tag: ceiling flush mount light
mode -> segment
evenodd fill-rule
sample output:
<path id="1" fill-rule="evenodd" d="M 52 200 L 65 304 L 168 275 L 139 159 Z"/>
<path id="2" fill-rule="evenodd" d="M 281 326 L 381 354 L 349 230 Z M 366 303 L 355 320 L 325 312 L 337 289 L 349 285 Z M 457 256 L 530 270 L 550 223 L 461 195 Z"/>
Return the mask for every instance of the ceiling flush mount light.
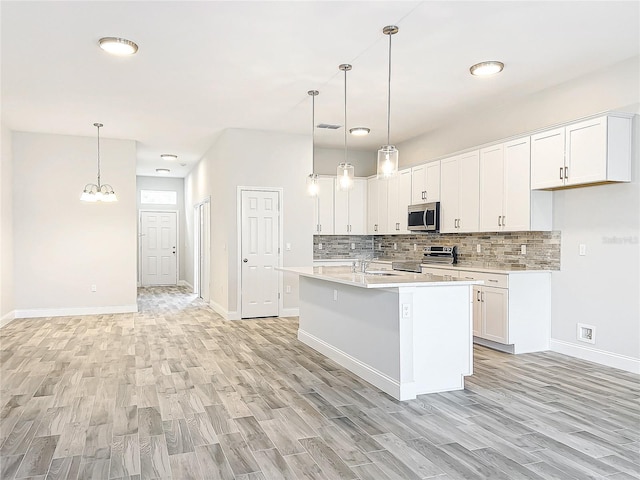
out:
<path id="1" fill-rule="evenodd" d="M 311 96 L 312 100 L 312 117 L 311 121 L 312 141 L 312 172 L 307 178 L 307 191 L 309 195 L 313 197 L 317 196 L 319 191 L 318 176 L 315 172 L 315 147 L 314 149 L 315 141 L 315 98 L 320 92 L 316 90 L 310 90 L 306 93 Z"/>
<path id="2" fill-rule="evenodd" d="M 369 134 L 370 133 L 370 129 L 366 127 L 355 127 L 350 129 L 349 130 L 350 134 L 356 136 L 365 136 Z"/>
<path id="3" fill-rule="evenodd" d="M 178 156 L 174 154 L 161 154 L 160 157 L 164 160 L 177 160 L 178 158 Z"/>
<path id="4" fill-rule="evenodd" d="M 389 36 L 389 53 L 388 76 L 388 91 L 387 138 L 387 144 L 382 146 L 378 151 L 377 166 L 377 179 L 387 179 L 397 174 L 398 170 L 398 159 L 399 155 L 396 147 L 390 144 L 390 113 L 391 71 L 391 41 L 392 35 L 396 34 L 399 30 L 397 26 L 385 26 L 382 33 Z"/>
<path id="5" fill-rule="evenodd" d="M 162 175 L 166 175 L 170 173 L 170 169 L 164 168 L 157 168 L 156 171 L 157 173 Z"/>
<path id="6" fill-rule="evenodd" d="M 470 73 L 475 76 L 487 76 L 496 74 L 500 72 L 504 69 L 504 63 L 497 61 L 486 61 L 474 65 L 470 67 Z"/>
<path id="7" fill-rule="evenodd" d="M 98 42 L 99 46 L 104 50 L 109 53 L 122 56 L 135 54 L 138 50 L 138 45 L 132 41 L 123 38 L 113 37 L 103 37 Z"/>
<path id="8" fill-rule="evenodd" d="M 340 163 L 337 168 L 337 190 L 348 190 L 353 186 L 355 173 L 353 165 L 348 162 L 347 149 L 347 71 L 351 70 L 352 66 L 349 64 L 339 64 L 339 69 L 344 72 L 344 153 L 344 162 Z"/>
<path id="9" fill-rule="evenodd" d="M 80 198 L 82 201 L 89 202 L 114 202 L 118 200 L 112 187 L 107 184 L 101 184 L 100 179 L 101 178 L 100 171 L 100 144 L 99 129 L 104 125 L 100 123 L 95 123 L 93 124 L 97 129 L 97 184 L 90 183 L 85 186 Z"/>

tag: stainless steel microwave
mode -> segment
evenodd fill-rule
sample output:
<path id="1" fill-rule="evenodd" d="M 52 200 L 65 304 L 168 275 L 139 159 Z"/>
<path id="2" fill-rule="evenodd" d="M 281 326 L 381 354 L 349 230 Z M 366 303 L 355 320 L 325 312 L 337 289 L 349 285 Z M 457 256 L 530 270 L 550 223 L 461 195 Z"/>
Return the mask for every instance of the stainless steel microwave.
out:
<path id="1" fill-rule="evenodd" d="M 435 232 L 439 232 L 440 221 L 440 202 L 431 202 L 422 204 L 410 205 L 408 208 L 408 230 L 413 231 Z"/>

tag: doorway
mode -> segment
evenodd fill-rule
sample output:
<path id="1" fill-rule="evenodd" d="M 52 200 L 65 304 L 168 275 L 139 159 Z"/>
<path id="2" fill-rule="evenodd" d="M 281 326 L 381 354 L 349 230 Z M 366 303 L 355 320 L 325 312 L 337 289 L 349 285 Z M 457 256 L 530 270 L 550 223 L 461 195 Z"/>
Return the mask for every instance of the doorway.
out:
<path id="1" fill-rule="evenodd" d="M 281 221 L 280 210 L 282 189 L 248 189 L 239 187 L 239 198 L 240 220 L 239 224 L 240 292 L 239 296 L 241 311 L 241 318 L 248 318 L 278 316 L 279 310 L 280 289 L 279 272 L 275 270 L 280 264 Z"/>
<path id="2" fill-rule="evenodd" d="M 194 205 L 194 293 L 208 303 L 210 300 L 210 199 L 207 199 L 202 202 Z"/>
<path id="3" fill-rule="evenodd" d="M 141 274 L 141 286 L 168 285 L 177 285 L 178 256 L 177 254 L 178 236 L 177 223 L 178 211 L 140 211 Z"/>

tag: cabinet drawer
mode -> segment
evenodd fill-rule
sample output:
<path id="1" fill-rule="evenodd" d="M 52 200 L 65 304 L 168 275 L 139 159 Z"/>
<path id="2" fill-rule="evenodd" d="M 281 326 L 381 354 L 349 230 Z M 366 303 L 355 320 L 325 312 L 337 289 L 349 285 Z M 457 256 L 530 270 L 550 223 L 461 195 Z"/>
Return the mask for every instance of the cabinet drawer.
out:
<path id="1" fill-rule="evenodd" d="M 453 278 L 458 278 L 458 271 L 456 270 L 442 268 L 432 267 L 426 267 L 422 266 L 422 274 L 430 274 L 440 276 L 449 275 Z"/>
<path id="2" fill-rule="evenodd" d="M 480 280 L 484 281 L 484 285 L 491 287 L 508 288 L 508 275 L 504 274 L 498 274 L 479 272 L 464 271 L 460 271 L 459 278 L 467 280 Z"/>

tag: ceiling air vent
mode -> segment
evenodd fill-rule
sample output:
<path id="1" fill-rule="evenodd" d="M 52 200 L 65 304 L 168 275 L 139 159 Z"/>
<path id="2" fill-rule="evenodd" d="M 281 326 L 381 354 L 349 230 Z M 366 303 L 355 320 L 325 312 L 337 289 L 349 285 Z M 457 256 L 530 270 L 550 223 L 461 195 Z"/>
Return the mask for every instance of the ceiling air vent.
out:
<path id="1" fill-rule="evenodd" d="M 317 125 L 317 128 L 326 129 L 330 129 L 335 130 L 341 128 L 341 125 L 328 124 L 324 123 L 321 123 Z"/>

